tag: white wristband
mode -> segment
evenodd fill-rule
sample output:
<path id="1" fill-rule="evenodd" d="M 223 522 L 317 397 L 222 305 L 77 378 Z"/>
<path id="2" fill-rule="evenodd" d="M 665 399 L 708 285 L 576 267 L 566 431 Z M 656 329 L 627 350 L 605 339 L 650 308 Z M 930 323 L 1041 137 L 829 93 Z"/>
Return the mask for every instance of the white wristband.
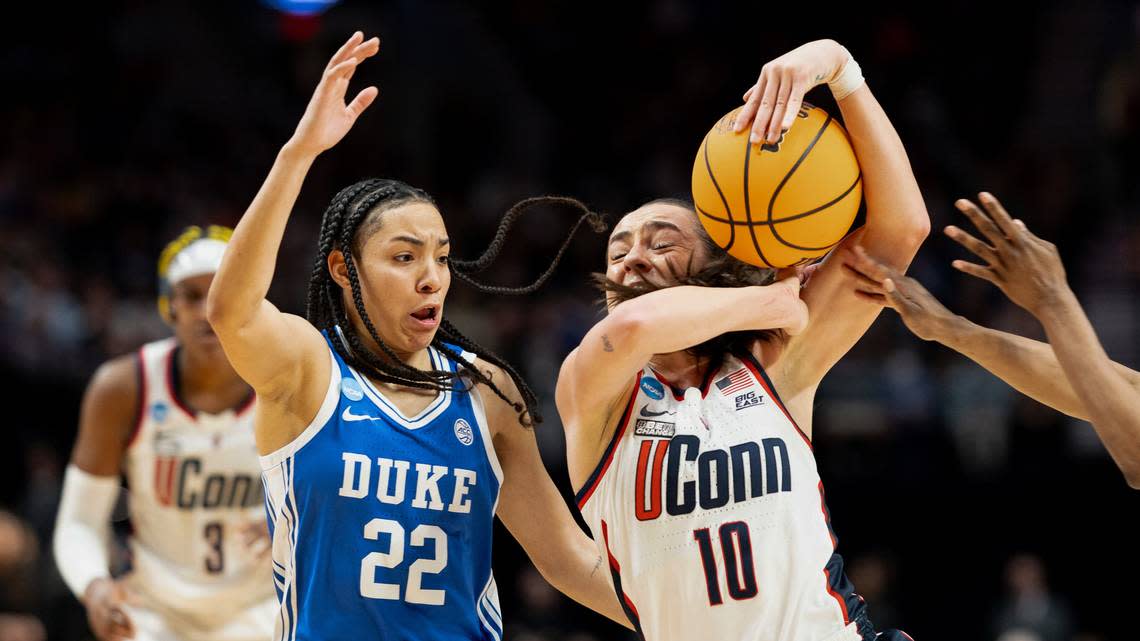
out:
<path id="1" fill-rule="evenodd" d="M 844 99 L 863 85 L 865 80 L 860 67 L 845 47 L 844 50 L 847 55 L 847 59 L 840 71 L 832 80 L 828 81 L 829 88 L 834 97 L 838 101 Z"/>

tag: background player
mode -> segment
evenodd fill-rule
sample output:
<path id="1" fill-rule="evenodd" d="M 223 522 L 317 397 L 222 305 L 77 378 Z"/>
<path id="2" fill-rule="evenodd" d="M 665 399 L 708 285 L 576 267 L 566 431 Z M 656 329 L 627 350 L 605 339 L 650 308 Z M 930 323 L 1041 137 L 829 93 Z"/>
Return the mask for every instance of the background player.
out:
<path id="1" fill-rule="evenodd" d="M 103 641 L 127 638 L 143 640 L 268 640 L 271 634 L 275 601 L 270 580 L 262 492 L 252 426 L 253 391 L 232 368 L 205 318 L 205 297 L 231 233 L 226 227 L 190 228 L 165 248 L 159 261 L 160 311 L 174 331 L 174 337 L 145 345 L 135 354 L 119 357 L 102 365 L 89 384 L 82 404 L 79 431 L 65 480 L 54 538 L 55 560 L 70 589 L 84 602 L 92 631 Z M 129 486 L 131 572 L 114 580 L 109 573 L 112 512 L 119 494 L 121 475 Z"/>
<path id="2" fill-rule="evenodd" d="M 981 265 L 960 260 L 951 263 L 956 269 L 994 284 L 1014 302 L 1031 313 L 1040 322 L 1048 338 L 1048 344 L 981 326 L 949 311 L 919 283 L 875 259 L 872 253 L 857 247 L 843 257 L 861 278 L 862 291 L 868 298 L 897 310 L 907 327 L 922 339 L 936 341 L 960 352 L 1028 396 L 1069 415 L 1091 422 L 1130 486 L 1140 490 L 1140 373 L 1110 360 L 1069 284 L 1055 245 L 1032 234 L 1021 220 L 1013 220 L 994 196 L 983 192 L 978 199 L 985 211 L 965 198 L 955 203 L 982 234 L 984 241 L 957 227 L 947 226 L 945 233 L 985 262 Z"/>
<path id="3" fill-rule="evenodd" d="M 654 201 L 625 216 L 611 233 L 606 277 L 610 314 L 592 328 L 564 362 L 558 384 L 558 404 L 567 430 L 569 470 L 583 513 L 608 561 L 628 615 L 648 639 L 872 639 L 876 637 L 862 602 L 846 579 L 830 528 L 811 445 L 813 402 L 820 380 L 872 324 L 880 308 L 851 294 L 853 280 L 832 257 L 819 266 L 802 292 L 795 276 L 764 287 L 740 285 L 771 283 L 772 272 L 748 267 L 720 252 L 704 232 L 692 210 L 670 201 Z M 872 245 L 889 264 L 904 270 L 929 231 L 929 219 L 901 142 L 844 48 L 828 40 L 809 43 L 766 64 L 735 127 L 753 127 L 756 140 L 775 140 L 808 89 L 826 80 L 836 96 L 863 173 L 867 208 L 866 225 L 845 242 Z M 676 286 L 688 282 L 734 286 Z"/>
<path id="4" fill-rule="evenodd" d="M 284 229 L 307 172 L 317 156 L 341 140 L 378 93 L 370 86 L 346 104 L 346 88 L 358 64 L 378 53 L 379 41 L 356 33 L 332 57 L 292 138 L 284 145 L 260 190 L 240 222 L 209 297 L 209 319 L 238 371 L 258 391 L 257 440 L 262 459 L 273 537 L 274 576 L 280 601 L 277 635 L 283 639 L 324 639 L 366 636 L 382 639 L 501 639 L 502 617 L 491 567 L 491 531 L 496 513 L 549 581 L 572 598 L 616 620 L 624 620 L 592 542 L 576 524 L 542 465 L 533 432 L 523 424 L 534 414 L 534 399 L 510 366 L 466 338 L 442 317 L 450 282 L 449 254 L 452 244 L 438 209 L 428 194 L 396 180 L 363 180 L 337 193 L 325 213 L 309 291 L 308 320 L 281 312 L 266 299 Z"/>

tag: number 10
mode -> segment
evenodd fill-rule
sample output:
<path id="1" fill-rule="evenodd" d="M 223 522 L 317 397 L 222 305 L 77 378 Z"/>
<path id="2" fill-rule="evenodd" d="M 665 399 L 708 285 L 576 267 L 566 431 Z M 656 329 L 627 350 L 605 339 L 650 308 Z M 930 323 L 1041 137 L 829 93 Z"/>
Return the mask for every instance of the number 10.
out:
<path id="1" fill-rule="evenodd" d="M 756 596 L 758 592 L 749 530 L 747 524 L 738 521 L 722 524 L 719 529 L 719 537 L 725 566 L 727 587 L 730 596 L 735 600 L 745 600 Z M 704 570 L 710 605 L 719 605 L 723 603 L 716 561 L 709 528 L 694 530 L 694 537 L 698 544 Z"/>

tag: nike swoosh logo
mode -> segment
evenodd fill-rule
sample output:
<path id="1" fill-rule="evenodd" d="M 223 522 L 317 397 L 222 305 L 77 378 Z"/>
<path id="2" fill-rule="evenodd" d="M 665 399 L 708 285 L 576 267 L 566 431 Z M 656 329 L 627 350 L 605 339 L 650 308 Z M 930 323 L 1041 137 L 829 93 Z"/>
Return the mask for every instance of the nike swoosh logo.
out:
<path id="1" fill-rule="evenodd" d="M 367 415 L 359 415 L 353 414 L 350 407 L 346 407 L 341 416 L 342 420 L 348 422 L 352 422 L 368 420 L 382 420 L 382 417 L 375 417 Z"/>
<path id="2" fill-rule="evenodd" d="M 667 414 L 669 415 L 673 415 L 677 412 L 667 410 L 659 412 L 654 412 L 647 409 L 647 407 L 642 407 L 640 411 L 641 416 L 650 418 L 659 417 Z"/>

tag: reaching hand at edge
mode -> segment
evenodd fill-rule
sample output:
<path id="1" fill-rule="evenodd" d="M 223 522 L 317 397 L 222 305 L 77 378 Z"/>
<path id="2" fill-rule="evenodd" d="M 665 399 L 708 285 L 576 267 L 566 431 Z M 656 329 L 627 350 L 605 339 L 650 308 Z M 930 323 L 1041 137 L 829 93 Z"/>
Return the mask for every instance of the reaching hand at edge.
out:
<path id="1" fill-rule="evenodd" d="M 350 38 L 331 58 L 293 135 L 292 142 L 297 148 L 316 155 L 334 146 L 346 135 L 358 118 L 372 103 L 378 94 L 376 86 L 369 86 L 361 90 L 351 102 L 346 104 L 345 100 L 349 83 L 358 65 L 379 52 L 379 39 L 375 37 L 365 41 L 362 32 L 357 31 Z"/>

